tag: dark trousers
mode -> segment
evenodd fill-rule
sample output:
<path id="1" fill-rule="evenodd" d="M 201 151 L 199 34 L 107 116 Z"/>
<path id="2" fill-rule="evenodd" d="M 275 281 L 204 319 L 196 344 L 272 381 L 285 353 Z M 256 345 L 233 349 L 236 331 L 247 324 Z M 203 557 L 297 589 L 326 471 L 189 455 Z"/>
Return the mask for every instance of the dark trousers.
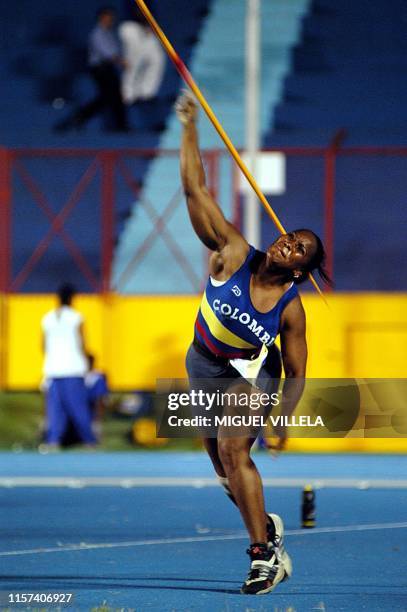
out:
<path id="1" fill-rule="evenodd" d="M 106 115 L 106 122 L 105 127 L 109 129 L 122 131 L 128 129 L 126 114 L 126 109 L 122 99 L 119 74 L 115 66 L 109 62 L 105 62 L 97 66 L 91 68 L 90 72 L 97 89 L 97 94 L 91 101 L 79 108 L 75 115 L 75 121 L 78 125 L 82 125 L 94 116 L 104 112 Z"/>
<path id="2" fill-rule="evenodd" d="M 63 437 L 69 422 L 73 424 L 79 439 L 82 443 L 94 444 L 96 440 L 91 427 L 91 414 L 88 402 L 87 392 L 83 377 L 72 377 L 68 378 L 53 378 L 47 392 L 46 403 L 48 429 L 46 438 L 48 443 L 58 444 L 63 441 Z"/>

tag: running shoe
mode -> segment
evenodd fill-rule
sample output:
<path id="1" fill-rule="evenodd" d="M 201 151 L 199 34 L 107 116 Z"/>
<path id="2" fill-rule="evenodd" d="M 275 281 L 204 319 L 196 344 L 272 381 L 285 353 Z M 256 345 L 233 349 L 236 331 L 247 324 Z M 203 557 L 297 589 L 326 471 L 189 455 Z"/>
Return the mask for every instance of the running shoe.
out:
<path id="1" fill-rule="evenodd" d="M 265 594 L 270 592 L 285 578 L 285 571 L 283 565 L 279 560 L 274 549 L 265 544 L 253 544 L 247 551 L 251 560 L 251 566 L 246 580 L 241 588 L 241 593 L 255 595 Z"/>
<path id="2" fill-rule="evenodd" d="M 282 519 L 277 514 L 268 513 L 267 531 L 268 547 L 273 550 L 278 561 L 278 563 L 282 564 L 284 568 L 284 576 L 281 581 L 283 581 L 291 577 L 292 573 L 292 564 L 291 559 L 284 547 L 284 525 Z"/>

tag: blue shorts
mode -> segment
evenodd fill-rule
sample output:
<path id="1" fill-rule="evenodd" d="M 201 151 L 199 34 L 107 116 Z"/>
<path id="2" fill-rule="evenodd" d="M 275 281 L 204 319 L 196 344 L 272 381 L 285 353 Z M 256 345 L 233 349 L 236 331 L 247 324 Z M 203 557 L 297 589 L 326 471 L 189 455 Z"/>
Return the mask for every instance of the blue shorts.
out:
<path id="1" fill-rule="evenodd" d="M 199 345 L 191 344 L 186 357 L 186 366 L 189 378 L 190 391 L 201 392 L 220 398 L 216 393 L 224 394 L 237 393 L 246 397 L 249 387 L 247 380 L 243 379 L 241 375 L 227 360 L 218 358 L 205 353 Z M 203 425 L 197 427 L 202 438 L 214 438 L 218 436 L 256 438 L 262 429 L 257 426 L 252 426 L 220 428 L 216 425 L 216 418 L 211 418 L 209 422 L 205 424 L 204 417 L 210 414 L 214 417 L 220 417 L 225 415 L 246 416 L 254 413 L 245 404 L 239 405 L 234 403 L 227 405 L 216 400 L 208 412 L 208 407 L 203 403 L 191 404 L 191 415 L 198 418 Z M 272 347 L 267 359 L 260 371 L 254 386 L 270 396 L 278 391 L 281 373 L 281 363 L 280 354 L 277 347 Z M 268 405 L 259 409 L 256 413 L 267 417 L 273 407 L 270 402 Z"/>
<path id="2" fill-rule="evenodd" d="M 190 382 L 196 379 L 214 379 L 214 384 L 219 384 L 221 379 L 229 380 L 242 378 L 240 374 L 226 359 L 218 359 L 214 354 L 213 357 L 203 354 L 193 342 L 190 346 L 186 356 L 186 367 Z M 269 393 L 273 392 L 278 385 L 281 375 L 282 370 L 280 352 L 274 344 L 270 349 L 266 360 L 259 373 L 256 384 L 263 390 Z"/>

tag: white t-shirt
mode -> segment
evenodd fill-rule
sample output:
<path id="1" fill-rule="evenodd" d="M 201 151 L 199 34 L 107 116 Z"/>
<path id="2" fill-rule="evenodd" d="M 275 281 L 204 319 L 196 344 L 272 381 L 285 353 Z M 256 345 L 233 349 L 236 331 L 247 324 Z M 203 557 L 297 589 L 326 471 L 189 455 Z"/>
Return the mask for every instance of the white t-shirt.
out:
<path id="1" fill-rule="evenodd" d="M 80 334 L 80 327 L 83 320 L 82 315 L 69 306 L 62 306 L 47 313 L 42 320 L 42 328 L 44 333 L 45 347 L 44 376 L 51 378 L 56 378 L 85 376 L 87 370 L 87 361 L 82 349 L 82 344 Z"/>

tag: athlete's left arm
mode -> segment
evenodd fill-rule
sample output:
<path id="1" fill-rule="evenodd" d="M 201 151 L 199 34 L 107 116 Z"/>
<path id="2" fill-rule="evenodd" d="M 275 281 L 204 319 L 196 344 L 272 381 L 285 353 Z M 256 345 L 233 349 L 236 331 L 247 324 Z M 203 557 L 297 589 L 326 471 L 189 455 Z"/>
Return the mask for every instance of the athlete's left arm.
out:
<path id="1" fill-rule="evenodd" d="M 299 297 L 295 297 L 288 305 L 285 309 L 282 316 L 280 333 L 282 357 L 285 374 L 281 406 L 281 415 L 289 417 L 294 411 L 300 399 L 304 389 L 307 357 L 307 348 L 305 332 L 306 328 L 305 312 Z M 273 448 L 278 451 L 283 450 L 285 446 L 287 438 L 286 428 L 284 426 L 273 428 L 278 438 L 278 442 Z"/>
<path id="2" fill-rule="evenodd" d="M 280 335 L 283 364 L 286 378 L 305 378 L 307 358 L 306 329 L 306 323 L 305 312 L 300 297 L 296 297 L 287 305 L 282 314 Z"/>

